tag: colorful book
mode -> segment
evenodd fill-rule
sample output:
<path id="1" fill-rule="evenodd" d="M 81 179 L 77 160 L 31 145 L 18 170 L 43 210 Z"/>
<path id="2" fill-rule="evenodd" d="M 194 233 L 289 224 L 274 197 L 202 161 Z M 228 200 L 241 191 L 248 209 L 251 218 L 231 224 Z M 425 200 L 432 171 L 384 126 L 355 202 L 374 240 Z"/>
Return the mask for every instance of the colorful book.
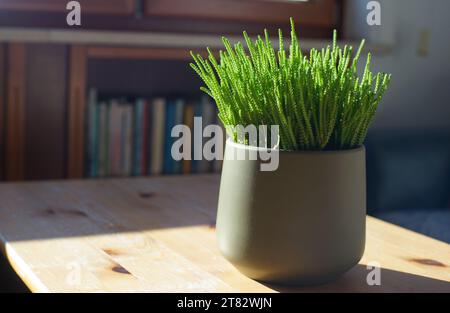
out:
<path id="1" fill-rule="evenodd" d="M 184 121 L 184 109 L 185 103 L 183 99 L 177 99 L 174 104 L 174 122 L 171 129 L 172 131 L 172 128 L 178 125 L 182 125 Z M 181 174 L 182 172 L 182 160 L 175 160 L 171 154 L 172 163 L 173 161 L 172 168 L 172 174 Z M 170 150 L 173 144 L 178 138 L 170 136 L 171 145 Z"/>
<path id="2" fill-rule="evenodd" d="M 141 175 L 142 170 L 141 168 L 142 164 L 143 152 L 144 148 L 143 143 L 143 130 L 145 115 L 144 116 L 145 99 L 137 99 L 134 110 L 133 148 L 133 160 L 132 164 L 133 168 L 132 173 L 135 176 Z"/>
<path id="3" fill-rule="evenodd" d="M 171 152 L 172 143 L 173 141 L 171 135 L 171 130 L 175 123 L 176 108 L 174 100 L 169 100 L 166 105 L 166 113 L 165 128 L 164 149 L 164 153 L 163 174 L 172 174 L 174 169 L 173 168 L 174 163 Z"/>
<path id="4" fill-rule="evenodd" d="M 163 172 L 164 156 L 164 142 L 165 132 L 166 110 L 166 103 L 165 99 L 161 98 L 157 98 L 152 101 L 151 116 L 151 137 L 149 171 L 150 175 L 159 175 Z"/>
<path id="5" fill-rule="evenodd" d="M 184 147 L 188 147 L 188 146 L 192 149 L 192 132 L 194 131 L 193 127 L 194 111 L 194 106 L 191 102 L 185 106 L 184 115 L 184 125 L 185 125 L 189 128 L 191 132 L 191 136 L 189 138 L 185 137 L 184 140 Z M 186 174 L 190 174 L 192 171 L 192 160 L 186 160 L 185 158 L 182 163 L 182 173 L 186 175 Z M 192 151 L 191 152 L 191 159 L 192 159 Z"/>
<path id="6" fill-rule="evenodd" d="M 143 17 L 144 13 L 143 1 L 134 1 L 134 17 L 138 19 L 141 19 Z"/>
<path id="7" fill-rule="evenodd" d="M 97 101 L 97 90 L 93 88 L 89 90 L 87 110 L 87 136 L 86 163 L 86 176 L 92 178 L 97 176 L 97 151 L 98 143 L 97 145 L 98 135 L 98 114 L 99 116 Z"/>
<path id="8" fill-rule="evenodd" d="M 222 151 L 219 152 L 221 158 L 213 161 L 213 171 L 216 172 L 221 172 L 223 163 L 223 158 L 226 141 L 226 132 L 225 128 L 223 124 L 218 117 L 218 112 L 216 108 L 216 124 L 220 126 L 222 130 L 222 137 L 216 137 L 216 139 L 222 141 Z M 219 141 L 216 145 L 216 148 L 219 147 Z"/>
<path id="9" fill-rule="evenodd" d="M 199 100 L 187 103 L 181 98 L 169 101 L 163 98 L 156 98 L 148 102 L 144 99 L 138 99 L 133 104 L 117 99 L 112 99 L 108 102 L 97 103 L 97 91 L 93 89 L 89 91 L 86 121 L 86 146 L 85 169 L 86 177 L 131 176 L 147 175 L 203 173 L 221 170 L 221 160 L 207 161 L 203 156 L 203 150 L 204 144 L 208 138 L 203 139 L 203 129 L 209 125 L 218 123 L 216 106 L 210 101 L 209 97 L 204 97 Z M 191 131 L 191 137 L 183 136 L 183 148 L 191 148 L 191 160 L 182 160 L 176 161 L 172 156 L 172 147 L 174 142 L 181 137 L 171 137 L 172 128 L 177 125 L 186 125 Z M 194 126 L 194 117 L 202 117 L 201 125 Z M 199 161 L 194 159 L 194 151 L 198 151 Z M 216 136 L 217 140 L 221 139 Z"/>
<path id="10" fill-rule="evenodd" d="M 200 165 L 202 161 L 203 155 L 203 131 L 204 123 L 202 119 L 202 125 L 198 125 L 196 129 L 195 126 L 192 133 L 193 139 L 193 143 L 192 150 L 193 156 L 191 164 L 191 173 L 200 173 Z M 193 105 L 194 117 L 194 121 L 196 117 L 202 117 L 202 106 L 201 102 L 197 100 Z M 196 151 L 198 154 L 197 158 L 195 155 Z"/>
<path id="11" fill-rule="evenodd" d="M 142 120 L 143 121 L 142 128 L 142 133 L 141 138 L 142 140 L 141 145 L 142 149 L 141 154 L 142 154 L 141 159 L 141 171 L 140 175 L 148 175 L 148 166 L 150 155 L 150 130 L 151 132 L 150 125 L 150 121 L 151 117 L 150 110 L 150 105 L 146 100 L 144 103 L 143 115 Z"/>
<path id="12" fill-rule="evenodd" d="M 98 144 L 97 142 L 98 150 L 98 177 L 104 177 L 108 176 L 109 172 L 108 165 L 108 157 L 109 153 L 108 149 L 109 133 L 109 128 L 108 124 L 109 118 L 109 105 L 102 101 L 99 105 L 99 116 L 98 139 Z"/>
<path id="13" fill-rule="evenodd" d="M 132 174 L 132 161 L 133 139 L 133 106 L 130 104 L 125 104 L 121 106 L 121 138 L 120 161 L 120 176 L 128 176 Z"/>
<path id="14" fill-rule="evenodd" d="M 110 105 L 109 116 L 109 163 L 109 167 L 108 171 L 110 176 L 117 176 L 121 174 L 120 167 L 120 159 L 121 137 L 121 130 L 122 114 L 122 110 L 120 105 L 117 100 L 112 100 Z"/>
<path id="15" fill-rule="evenodd" d="M 216 116 L 216 111 L 215 106 L 212 102 L 208 96 L 203 96 L 200 101 L 201 105 L 202 114 L 203 122 L 203 129 L 209 125 L 215 124 Z M 212 169 L 212 161 L 209 161 L 204 158 L 202 158 L 198 165 L 198 172 L 202 173 L 206 173 L 211 171 Z M 205 145 L 203 141 L 202 146 Z M 205 139 L 208 140 L 210 139 Z"/>

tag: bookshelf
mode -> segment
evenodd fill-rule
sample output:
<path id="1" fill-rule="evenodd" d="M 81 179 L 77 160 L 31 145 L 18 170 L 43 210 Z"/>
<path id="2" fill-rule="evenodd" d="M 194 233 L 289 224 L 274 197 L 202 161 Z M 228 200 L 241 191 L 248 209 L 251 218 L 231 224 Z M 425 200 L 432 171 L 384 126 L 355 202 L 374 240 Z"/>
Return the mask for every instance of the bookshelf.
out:
<path id="1" fill-rule="evenodd" d="M 302 29 L 302 37 L 309 38 L 310 45 L 316 46 L 319 38 L 329 37 L 331 29 L 340 25 L 341 0 L 321 0 L 291 3 L 273 0 L 193 0 L 188 2 L 179 0 L 81 0 L 83 11 L 83 31 L 68 28 L 65 22 L 66 0 L 2 0 L 0 7 L 0 180 L 10 180 L 82 178 L 84 173 L 87 96 L 91 86 L 98 86 L 103 90 L 143 95 L 174 92 L 198 95 L 200 83 L 187 66 L 190 59 L 189 50 L 204 52 L 203 46 L 219 47 L 220 35 L 228 35 L 233 40 L 244 28 L 251 34 L 259 34 L 265 26 L 272 34 L 279 27 L 288 30 L 288 17 L 292 16 L 299 21 L 298 27 Z M 163 66 L 169 71 L 163 75 L 161 71 Z"/>
<path id="2" fill-rule="evenodd" d="M 86 96 L 89 86 L 89 76 L 94 76 L 92 85 L 102 84 L 106 88 L 102 81 L 107 81 L 114 86 L 109 89 L 120 88 L 120 83 L 124 80 L 122 76 L 130 75 L 130 71 L 126 69 L 130 62 L 141 62 L 140 66 L 145 67 L 146 63 L 157 60 L 178 64 L 178 67 L 171 67 L 171 73 L 165 74 L 177 76 L 178 80 L 174 81 L 172 86 L 166 86 L 171 83 L 168 81 L 158 88 L 168 89 L 167 88 L 177 89 L 177 84 L 186 85 L 183 91 L 192 90 L 197 91 L 200 84 L 191 83 L 196 79 L 194 75 L 185 76 L 186 71 L 190 71 L 187 64 L 190 59 L 189 50 L 176 48 L 130 47 L 84 46 L 76 45 L 70 48 L 69 66 L 70 70 L 69 87 L 68 115 L 67 158 L 68 178 L 82 178 L 84 174 L 84 167 L 86 140 L 84 129 L 86 124 Z M 110 72 L 112 67 L 119 66 L 117 73 L 109 74 L 110 77 L 99 77 L 97 73 L 102 72 L 101 60 L 111 60 L 103 67 Z M 138 73 L 144 80 L 140 82 L 131 83 L 138 86 L 137 94 L 144 94 L 149 92 L 144 86 L 151 83 L 145 80 L 145 76 L 136 69 Z M 89 75 L 89 65 L 100 61 L 99 70 Z M 161 77 L 161 66 L 156 73 L 152 73 L 154 77 Z M 184 70 L 184 77 L 180 80 L 180 64 Z M 124 65 L 125 70 L 120 71 L 120 64 Z M 124 94 L 128 92 L 124 90 L 118 90 Z"/>

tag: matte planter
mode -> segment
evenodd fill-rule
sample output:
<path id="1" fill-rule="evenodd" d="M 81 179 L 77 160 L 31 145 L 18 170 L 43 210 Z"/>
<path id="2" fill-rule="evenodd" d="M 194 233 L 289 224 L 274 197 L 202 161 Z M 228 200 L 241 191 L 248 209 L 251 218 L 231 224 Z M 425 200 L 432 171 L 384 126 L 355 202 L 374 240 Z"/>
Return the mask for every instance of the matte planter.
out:
<path id="1" fill-rule="evenodd" d="M 241 272 L 251 278 L 268 282 L 293 285 L 307 285 L 324 283 L 334 279 L 357 264 L 364 252 L 365 240 L 366 194 L 365 159 L 365 148 L 361 147 L 352 150 L 332 151 L 279 152 L 279 166 L 276 171 L 268 172 L 260 171 L 261 160 L 239 160 L 229 158 L 239 152 L 244 153 L 256 148 L 234 143 L 228 139 L 226 146 L 220 189 L 217 223 L 217 231 L 219 247 L 224 256 Z"/>

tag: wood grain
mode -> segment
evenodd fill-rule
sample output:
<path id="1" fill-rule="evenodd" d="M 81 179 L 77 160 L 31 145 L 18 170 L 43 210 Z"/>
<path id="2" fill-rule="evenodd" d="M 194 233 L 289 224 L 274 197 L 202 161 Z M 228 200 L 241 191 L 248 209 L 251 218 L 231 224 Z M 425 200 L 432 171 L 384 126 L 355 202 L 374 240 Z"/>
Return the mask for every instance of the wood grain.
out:
<path id="1" fill-rule="evenodd" d="M 336 291 L 345 292 L 450 291 L 450 245 L 369 217 L 367 221 L 367 242 L 365 254 L 359 265 L 334 282 L 327 285 L 308 288 L 274 286 L 254 281 L 242 275 L 218 253 L 214 228 L 219 180 L 217 175 L 197 175 L 193 176 L 101 180 L 2 184 L 0 188 L 0 238 L 4 252 L 15 270 L 33 292 L 216 292 L 220 291 L 255 292 L 277 292 L 282 291 L 309 292 L 313 291 L 324 292 Z M 370 286 L 365 282 L 368 271 L 366 265 L 375 260 L 381 267 L 381 286 Z"/>
<path id="2" fill-rule="evenodd" d="M 26 170 L 25 179 L 62 179 L 65 175 L 66 134 L 65 130 L 66 124 L 66 98 L 67 80 L 66 76 L 67 66 L 67 48 L 62 45 L 40 44 L 28 44 L 29 50 L 27 58 L 27 92 L 26 107 L 26 123 L 27 127 L 25 164 Z"/>
<path id="3" fill-rule="evenodd" d="M 86 48 L 83 46 L 75 45 L 70 47 L 69 68 L 68 106 L 67 110 L 68 130 L 67 169 L 69 178 L 80 178 L 83 176 L 84 144 L 84 125 L 86 102 L 86 81 L 87 61 Z"/>
<path id="4" fill-rule="evenodd" d="M 8 64 L 7 87 L 6 120 L 7 125 L 6 134 L 6 180 L 20 180 L 24 179 L 25 171 L 25 112 L 26 80 L 26 45 L 22 43 L 10 43 L 8 46 Z"/>

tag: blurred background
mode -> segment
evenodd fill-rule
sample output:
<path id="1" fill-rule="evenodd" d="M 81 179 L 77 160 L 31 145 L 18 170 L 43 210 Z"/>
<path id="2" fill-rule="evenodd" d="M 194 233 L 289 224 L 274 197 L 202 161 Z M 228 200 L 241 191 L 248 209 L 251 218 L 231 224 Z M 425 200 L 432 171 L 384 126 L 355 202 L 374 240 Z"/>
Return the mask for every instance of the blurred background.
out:
<path id="1" fill-rule="evenodd" d="M 164 152 L 169 143 L 163 133 L 170 125 L 181 122 L 189 124 L 196 115 L 202 116 L 210 123 L 215 123 L 215 105 L 199 92 L 200 82 L 189 67 L 189 50 L 203 52 L 206 45 L 216 51 L 221 48 L 220 36 L 225 35 L 235 42 L 245 30 L 252 35 L 260 34 L 266 27 L 274 37 L 278 28 L 289 34 L 289 17 L 294 16 L 303 49 L 320 48 L 329 43 L 334 29 L 338 29 L 340 42 L 358 45 L 362 37 L 367 39 L 366 51 L 373 51 L 372 70 L 392 73 L 393 80 L 380 108 L 367 140 L 368 196 L 368 213 L 450 243 L 450 104 L 448 99 L 450 82 L 450 50 L 448 18 L 450 2 L 445 0 L 398 0 L 394 1 L 332 0 L 81 0 L 81 25 L 68 26 L 66 0 L 0 0 L 0 179 L 4 182 L 31 180 L 88 178 L 135 175 L 184 174 L 220 171 L 220 165 L 208 162 L 171 164 Z M 368 25 L 367 20 L 369 2 L 380 3 L 381 25 Z"/>

